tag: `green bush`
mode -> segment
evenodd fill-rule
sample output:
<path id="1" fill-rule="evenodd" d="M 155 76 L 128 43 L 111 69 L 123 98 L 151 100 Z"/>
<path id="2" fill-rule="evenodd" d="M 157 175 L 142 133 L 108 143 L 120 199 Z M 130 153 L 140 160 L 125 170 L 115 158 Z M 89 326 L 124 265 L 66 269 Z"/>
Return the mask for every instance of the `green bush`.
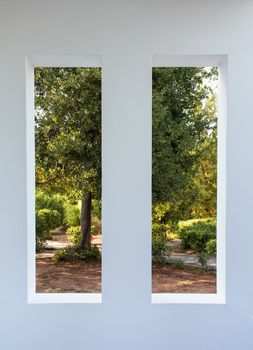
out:
<path id="1" fill-rule="evenodd" d="M 197 219 L 195 220 L 190 220 L 179 223 L 179 236 L 181 240 L 181 244 L 183 249 L 192 249 L 197 252 L 205 251 L 206 246 L 207 242 L 216 238 L 216 223 L 215 219 Z"/>
<path id="2" fill-rule="evenodd" d="M 57 210 L 60 213 L 61 221 L 59 226 L 64 225 L 68 227 L 81 225 L 80 224 L 80 208 L 78 204 L 74 204 L 70 203 L 66 197 L 59 194 L 52 194 L 52 195 L 39 191 L 36 195 L 36 210 L 45 209 Z"/>
<path id="3" fill-rule="evenodd" d="M 64 210 L 65 208 L 64 224 L 68 227 L 79 226 L 80 224 L 80 217 L 81 215 L 79 206 L 74 204 L 66 203 L 65 202 Z"/>
<path id="4" fill-rule="evenodd" d="M 36 210 L 47 208 L 47 209 L 51 209 L 52 208 L 48 208 L 49 204 L 50 196 L 47 194 L 43 192 L 40 191 L 36 193 Z"/>
<path id="5" fill-rule="evenodd" d="M 165 264 L 167 256 L 168 257 L 170 256 L 171 250 L 167 243 L 166 234 L 166 225 L 160 224 L 153 224 L 152 227 L 152 261 L 161 265 Z"/>
<path id="6" fill-rule="evenodd" d="M 210 255 L 212 255 L 216 254 L 216 239 L 211 239 L 211 240 L 207 242 L 205 248 L 206 252 Z"/>
<path id="7" fill-rule="evenodd" d="M 49 237 L 50 239 L 50 230 L 55 228 L 59 226 L 61 221 L 61 218 L 59 212 L 55 210 L 45 209 L 41 209 L 36 211 L 36 251 L 40 251 L 44 249 L 45 247 L 45 242 Z"/>
<path id="8" fill-rule="evenodd" d="M 206 270 L 208 266 L 208 261 L 209 257 L 208 253 L 204 250 L 199 252 L 198 251 L 198 255 L 197 253 L 199 263 L 200 263 L 203 270 Z"/>
<path id="9" fill-rule="evenodd" d="M 62 248 L 56 251 L 53 258 L 56 261 L 80 261 L 78 260 L 84 261 L 99 260 L 101 256 L 100 252 L 97 246 L 93 245 L 91 245 L 89 249 L 85 250 L 85 251 L 78 248 L 79 247 L 72 246 L 68 246 L 64 248 Z"/>
<path id="10" fill-rule="evenodd" d="M 49 232 L 50 230 L 55 228 L 59 226 L 61 221 L 61 217 L 59 212 L 57 210 L 45 209 L 41 209 L 36 211 L 36 232 L 39 236 Z"/>
<path id="11" fill-rule="evenodd" d="M 68 237 L 68 238 L 72 244 L 76 247 L 80 246 L 81 242 L 81 226 L 74 226 L 67 229 L 66 233 Z"/>
<path id="12" fill-rule="evenodd" d="M 84 251 L 85 250 L 80 250 L 75 253 L 75 255 L 78 259 L 83 260 L 96 260 L 100 258 L 101 256 L 100 252 L 97 246 L 95 245 L 91 245 L 90 248 Z"/>
<path id="13" fill-rule="evenodd" d="M 36 193 L 36 210 L 45 209 L 49 209 L 58 211 L 60 215 L 61 220 L 59 226 L 63 224 L 65 213 L 64 204 L 66 200 L 62 195 L 56 194 L 50 195 L 41 191 Z"/>
<path id="14" fill-rule="evenodd" d="M 157 203 L 152 206 L 152 216 L 153 222 L 161 223 L 161 221 L 170 210 L 171 209 L 171 205 L 167 202 L 163 203 Z"/>
<path id="15" fill-rule="evenodd" d="M 170 265 L 174 268 L 177 269 L 181 269 L 185 268 L 185 264 L 182 260 L 178 259 L 176 259 L 172 261 Z"/>
<path id="16" fill-rule="evenodd" d="M 73 227 L 69 227 L 66 232 L 67 235 L 69 240 L 76 246 L 80 246 L 81 242 L 81 226 L 71 226 Z M 91 233 L 94 235 L 101 234 L 101 224 L 100 220 L 96 218 L 92 218 L 92 220 Z M 97 220 L 94 220 L 95 219 Z"/>
<path id="17" fill-rule="evenodd" d="M 36 236 L 36 252 L 40 252 L 44 250 L 46 247 L 46 242 L 45 240 L 46 238 L 47 237 L 43 238 Z"/>
<path id="18" fill-rule="evenodd" d="M 152 236 L 153 238 L 162 237 L 166 238 L 166 236 L 167 226 L 164 224 L 155 223 L 153 224 L 152 225 Z"/>
<path id="19" fill-rule="evenodd" d="M 52 258 L 56 261 L 71 261 L 75 260 L 75 249 L 74 247 L 69 245 L 63 248 L 57 250 Z"/>

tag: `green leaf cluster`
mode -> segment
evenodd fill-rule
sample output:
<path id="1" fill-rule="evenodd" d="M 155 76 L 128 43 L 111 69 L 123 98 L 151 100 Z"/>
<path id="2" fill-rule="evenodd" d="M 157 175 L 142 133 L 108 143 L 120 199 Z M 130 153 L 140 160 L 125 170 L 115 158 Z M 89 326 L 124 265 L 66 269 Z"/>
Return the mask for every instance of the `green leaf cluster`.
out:
<path id="1" fill-rule="evenodd" d="M 49 189 L 54 192 L 62 193 L 78 200 L 84 191 L 92 192 L 94 198 L 100 199 L 101 192 L 101 68 L 35 68 L 35 133 L 36 155 L 36 185 Z"/>
<path id="2" fill-rule="evenodd" d="M 159 218 L 160 222 L 165 223 L 169 221 L 173 222 L 193 216 L 197 217 L 202 209 L 203 217 L 211 211 L 215 213 L 215 194 L 216 140 L 214 130 L 216 125 L 215 114 L 215 103 L 207 102 L 212 96 L 212 87 L 205 84 L 205 80 L 215 80 L 217 76 L 217 69 L 193 68 L 153 68 L 153 114 L 152 133 L 153 137 L 152 168 L 152 183 L 153 215 L 157 217 L 157 208 L 166 208 Z M 205 167 L 207 174 L 206 178 L 210 179 L 211 185 L 207 185 L 207 180 L 203 185 L 201 178 L 204 173 L 200 170 Z M 209 201 L 207 209 L 205 206 L 207 196 Z M 212 156 L 204 157 L 211 152 Z"/>

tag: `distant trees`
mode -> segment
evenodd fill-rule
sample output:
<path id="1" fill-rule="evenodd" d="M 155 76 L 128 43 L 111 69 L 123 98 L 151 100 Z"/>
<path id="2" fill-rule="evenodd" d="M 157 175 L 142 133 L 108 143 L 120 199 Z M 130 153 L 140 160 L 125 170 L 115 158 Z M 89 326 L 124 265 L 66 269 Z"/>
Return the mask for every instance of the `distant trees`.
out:
<path id="1" fill-rule="evenodd" d="M 165 223 L 169 221 L 173 222 L 196 215 L 197 217 L 200 211 L 206 215 L 211 215 L 215 213 L 216 163 L 216 126 L 215 101 L 212 95 L 212 86 L 204 82 L 217 78 L 217 69 L 208 70 L 201 68 L 153 68 L 153 77 L 153 167 L 152 178 L 153 214 L 158 217 L 160 222 Z"/>
<path id="2" fill-rule="evenodd" d="M 199 218 L 212 217 L 216 217 L 217 193 L 217 113 L 216 109 L 217 107 L 216 94 L 212 94 L 205 105 L 205 112 L 210 122 L 209 131 L 205 139 L 199 148 L 200 156 L 198 161 L 194 167 L 194 171 L 193 182 L 197 189 L 197 195 L 191 209 L 191 216 Z"/>

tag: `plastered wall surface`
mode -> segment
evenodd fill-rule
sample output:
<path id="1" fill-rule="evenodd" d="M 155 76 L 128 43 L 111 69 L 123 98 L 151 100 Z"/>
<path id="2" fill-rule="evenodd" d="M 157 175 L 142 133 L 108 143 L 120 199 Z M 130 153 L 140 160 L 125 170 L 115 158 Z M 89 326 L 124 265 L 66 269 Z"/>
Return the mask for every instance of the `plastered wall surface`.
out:
<path id="1" fill-rule="evenodd" d="M 252 84 L 253 78 L 253 1 L 185 1 L 145 0 L 128 1 L 76 0 L 26 1 L 0 0 L 0 194 L 0 237 L 1 241 L 0 260 L 0 350 L 32 349 L 39 350 L 95 349 L 118 350 L 149 350 L 164 349 L 183 350 L 253 350 L 253 262 L 252 257 L 253 237 L 252 233 L 253 163 L 253 114 Z M 25 94 L 25 56 L 42 54 L 57 55 L 101 55 L 103 62 L 103 289 L 103 304 L 27 304 L 26 179 L 26 117 Z M 223 305 L 171 304 L 151 305 L 151 253 L 150 230 L 151 196 L 151 69 L 153 54 L 184 55 L 228 55 L 227 183 L 227 282 L 227 303 Z"/>

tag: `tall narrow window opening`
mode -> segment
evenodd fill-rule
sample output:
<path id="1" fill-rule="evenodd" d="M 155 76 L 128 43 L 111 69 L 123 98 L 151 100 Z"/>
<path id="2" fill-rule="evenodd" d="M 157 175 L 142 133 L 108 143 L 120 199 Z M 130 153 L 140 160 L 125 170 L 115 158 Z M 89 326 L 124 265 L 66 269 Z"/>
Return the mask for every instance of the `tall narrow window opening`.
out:
<path id="1" fill-rule="evenodd" d="M 101 123 L 101 68 L 97 66 L 84 66 L 79 67 L 67 66 L 51 66 L 47 64 L 33 67 L 29 66 L 27 90 L 29 106 L 32 99 L 34 105 L 33 122 L 31 118 L 31 109 L 28 108 L 28 136 L 33 133 L 34 143 L 28 141 L 28 146 L 33 146 L 34 157 L 33 170 L 28 162 L 31 180 L 34 180 L 34 187 L 28 182 L 28 192 L 29 220 L 35 224 L 28 232 L 28 283 L 29 301 L 34 302 L 101 302 L 102 276 L 101 270 L 102 248 L 102 210 L 101 195 L 102 190 L 101 147 L 102 136 Z M 30 215 L 33 206 L 34 218 Z M 33 98 L 29 95 L 33 89 Z"/>
<path id="2" fill-rule="evenodd" d="M 218 288 L 217 283 L 222 281 L 216 276 L 223 271 L 216 266 L 220 263 L 221 249 L 226 249 L 219 244 L 225 234 L 217 223 L 217 140 L 219 136 L 218 127 L 218 96 L 219 66 L 174 66 L 157 66 L 153 68 L 152 81 L 153 85 L 152 110 L 152 284 L 153 300 L 158 301 L 166 300 L 166 296 L 174 294 L 174 301 L 178 295 L 217 295 Z"/>

